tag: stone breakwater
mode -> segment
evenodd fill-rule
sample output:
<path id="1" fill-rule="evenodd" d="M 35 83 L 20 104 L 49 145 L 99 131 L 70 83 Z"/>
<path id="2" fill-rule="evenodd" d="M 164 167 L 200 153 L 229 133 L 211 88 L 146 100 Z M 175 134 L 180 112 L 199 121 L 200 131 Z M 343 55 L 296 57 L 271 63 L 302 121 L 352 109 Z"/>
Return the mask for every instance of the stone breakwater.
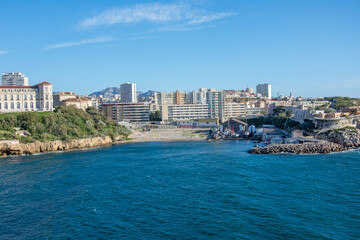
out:
<path id="1" fill-rule="evenodd" d="M 258 154 L 277 154 L 281 153 L 302 154 L 322 154 L 336 152 L 342 152 L 348 150 L 348 148 L 339 144 L 330 142 L 323 141 L 321 142 L 314 143 L 294 144 L 275 144 L 269 145 L 265 147 L 258 147 L 252 148 L 248 151 L 249 153 Z"/>
<path id="2" fill-rule="evenodd" d="M 0 156 L 23 155 L 48 152 L 61 151 L 76 149 L 90 148 L 104 146 L 113 144 L 113 140 L 109 137 L 93 137 L 95 138 L 78 139 L 72 140 L 68 142 L 60 141 L 37 142 L 33 143 L 23 144 L 16 144 L 4 143 L 0 144 Z"/>

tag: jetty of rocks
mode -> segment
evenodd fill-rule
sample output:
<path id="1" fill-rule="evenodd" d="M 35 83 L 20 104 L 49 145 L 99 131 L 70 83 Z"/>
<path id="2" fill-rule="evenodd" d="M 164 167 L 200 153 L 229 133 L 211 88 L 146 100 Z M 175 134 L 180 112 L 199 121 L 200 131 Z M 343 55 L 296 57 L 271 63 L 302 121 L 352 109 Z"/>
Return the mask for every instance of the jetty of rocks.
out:
<path id="1" fill-rule="evenodd" d="M 300 154 L 321 154 L 337 152 L 342 152 L 348 150 L 348 148 L 347 147 L 336 143 L 325 141 L 321 141 L 319 142 L 314 143 L 292 144 L 273 144 L 263 147 L 256 147 L 252 148 L 248 151 L 249 153 L 258 154 L 277 154 L 281 153 Z"/>

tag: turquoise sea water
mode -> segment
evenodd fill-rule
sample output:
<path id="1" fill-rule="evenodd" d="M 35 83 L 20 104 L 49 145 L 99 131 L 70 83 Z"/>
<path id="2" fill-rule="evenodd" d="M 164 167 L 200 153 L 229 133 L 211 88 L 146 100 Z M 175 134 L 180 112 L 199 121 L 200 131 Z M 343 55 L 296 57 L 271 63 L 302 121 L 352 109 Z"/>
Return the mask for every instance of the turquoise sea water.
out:
<path id="1" fill-rule="evenodd" d="M 88 150 L 20 157 L 0 158 L 0 239 L 265 239 L 360 239 L 360 151 L 323 155 L 251 155 L 246 152 L 252 146 L 252 142 L 232 141 L 220 141 L 211 143 L 201 142 L 138 143 Z"/>

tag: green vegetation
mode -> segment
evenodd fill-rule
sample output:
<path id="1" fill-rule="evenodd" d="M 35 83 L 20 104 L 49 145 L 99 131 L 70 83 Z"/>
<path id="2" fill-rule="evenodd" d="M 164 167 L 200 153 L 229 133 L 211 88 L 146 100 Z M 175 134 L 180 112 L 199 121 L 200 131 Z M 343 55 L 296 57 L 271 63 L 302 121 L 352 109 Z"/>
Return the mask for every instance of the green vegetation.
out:
<path id="1" fill-rule="evenodd" d="M 153 113 L 151 113 L 149 117 L 150 121 L 159 121 L 163 120 L 161 118 L 161 112 L 158 110 L 157 110 Z"/>
<path id="2" fill-rule="evenodd" d="M 330 132 L 334 132 L 341 133 L 347 130 L 349 130 L 354 133 L 358 132 L 358 129 L 355 127 L 349 126 L 348 126 L 338 129 L 329 130 L 328 133 Z"/>
<path id="3" fill-rule="evenodd" d="M 337 111 L 335 109 L 331 108 L 327 108 L 327 110 L 326 108 L 324 112 L 327 113 L 334 113 Z"/>
<path id="4" fill-rule="evenodd" d="M 360 104 L 360 99 L 356 98 L 344 97 L 326 97 L 325 99 L 331 102 L 332 102 L 332 107 L 337 110 L 339 110 L 343 107 L 354 106 L 359 106 Z"/>
<path id="5" fill-rule="evenodd" d="M 61 140 L 68 141 L 74 139 L 93 137 L 100 137 L 109 136 L 114 139 L 119 136 L 127 137 L 131 132 L 123 126 L 121 126 L 107 119 L 96 110 L 95 108 L 91 107 L 84 111 L 71 106 L 66 108 L 62 106 L 55 109 L 54 112 L 32 112 L 14 113 L 0 114 L 0 140 L 10 140 L 17 139 L 24 143 L 33 142 L 36 140 L 43 141 Z M 32 136 L 19 136 L 15 135 L 16 130 L 13 128 L 19 128 L 28 131 Z"/>

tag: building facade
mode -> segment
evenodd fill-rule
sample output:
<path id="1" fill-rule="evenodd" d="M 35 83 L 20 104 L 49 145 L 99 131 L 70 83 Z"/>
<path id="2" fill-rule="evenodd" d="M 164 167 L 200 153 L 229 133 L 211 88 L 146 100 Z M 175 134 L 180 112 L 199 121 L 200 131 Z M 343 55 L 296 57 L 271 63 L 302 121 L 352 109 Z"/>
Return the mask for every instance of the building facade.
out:
<path id="1" fill-rule="evenodd" d="M 53 95 L 54 107 L 56 106 L 60 106 L 62 101 L 73 98 L 76 98 L 76 93 L 68 92 L 59 92 Z"/>
<path id="2" fill-rule="evenodd" d="M 137 102 L 136 85 L 135 83 L 125 83 L 120 85 L 120 91 L 121 103 L 135 103 Z"/>
<path id="3" fill-rule="evenodd" d="M 140 122 L 145 122 L 149 121 L 150 109 L 149 104 L 147 103 L 113 103 L 111 104 L 104 104 L 99 106 L 99 111 L 100 111 L 108 118 L 114 121 Z"/>
<path id="4" fill-rule="evenodd" d="M 39 111 L 53 111 L 53 103 L 52 84 L 47 82 L 43 82 L 34 86 L 0 86 L 0 112 L 4 113 L 9 112 Z"/>
<path id="5" fill-rule="evenodd" d="M 92 100 L 84 97 L 76 96 L 78 97 L 73 98 L 69 98 L 62 101 L 61 102 L 60 104 L 63 106 L 73 106 L 79 109 L 81 109 L 85 111 L 87 108 L 93 106 Z"/>
<path id="6" fill-rule="evenodd" d="M 19 72 L 13 72 L 11 73 L 2 73 L 1 80 L 1 85 L 4 86 L 27 86 L 29 85 L 28 81 L 28 77 L 27 77 Z"/>
<path id="7" fill-rule="evenodd" d="M 160 110 L 163 122 L 164 121 L 169 120 L 173 121 L 191 119 L 195 119 L 210 118 L 210 108 L 208 104 L 185 104 L 181 105 L 161 105 Z"/>
<path id="8" fill-rule="evenodd" d="M 271 91 L 271 84 L 266 83 L 264 84 L 259 84 L 256 86 L 256 90 L 257 94 L 261 94 L 261 96 L 267 98 L 267 99 L 271 99 L 272 98 Z"/>

